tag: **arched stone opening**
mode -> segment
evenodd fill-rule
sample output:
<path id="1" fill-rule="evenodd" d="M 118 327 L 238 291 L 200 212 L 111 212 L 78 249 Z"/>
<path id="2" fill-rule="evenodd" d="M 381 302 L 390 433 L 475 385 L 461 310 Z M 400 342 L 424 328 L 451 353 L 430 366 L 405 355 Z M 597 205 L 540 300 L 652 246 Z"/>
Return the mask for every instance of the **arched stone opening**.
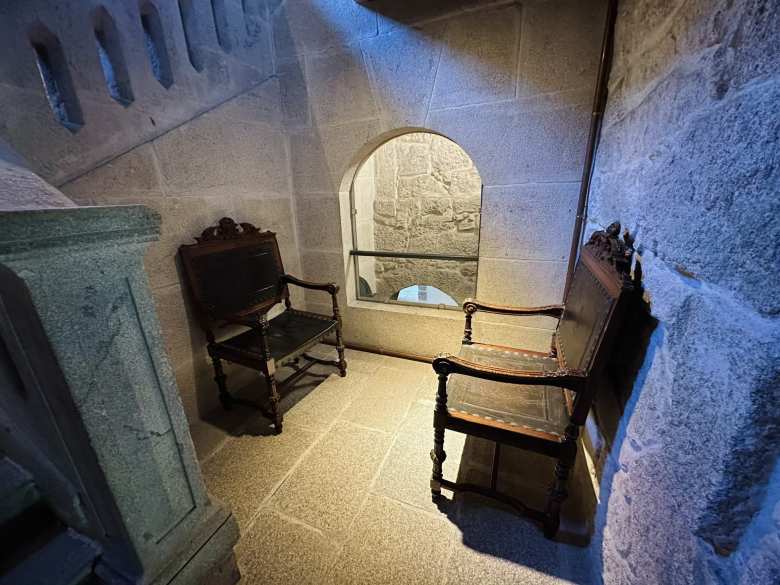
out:
<path id="1" fill-rule="evenodd" d="M 416 299 L 408 303 L 451 307 L 476 294 L 482 180 L 471 157 L 455 142 L 440 134 L 420 129 L 410 129 L 399 133 L 390 133 L 382 140 L 374 142 L 362 152 L 361 160 L 348 174 L 351 178 L 348 189 L 349 213 L 345 214 L 354 264 L 357 299 L 384 302 L 396 301 L 401 290 L 422 284 L 442 292 L 447 302 L 427 302 Z"/>

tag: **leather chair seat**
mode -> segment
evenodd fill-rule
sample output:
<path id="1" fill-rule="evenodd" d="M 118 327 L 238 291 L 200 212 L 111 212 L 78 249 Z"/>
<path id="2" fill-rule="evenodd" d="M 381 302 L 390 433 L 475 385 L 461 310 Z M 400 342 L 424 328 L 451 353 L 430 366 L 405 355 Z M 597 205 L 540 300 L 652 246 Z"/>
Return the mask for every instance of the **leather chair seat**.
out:
<path id="1" fill-rule="evenodd" d="M 564 390 L 554 386 L 523 385 L 489 381 L 462 375 L 452 375 L 448 380 L 447 392 L 449 397 L 447 405 L 448 413 L 452 416 L 471 419 L 479 419 L 480 423 L 520 433 L 542 434 L 550 440 L 562 440 L 569 417 Z M 462 359 L 482 365 L 515 370 L 538 371 L 553 371 L 559 368 L 558 359 L 539 353 L 480 344 L 462 345 L 459 355 Z"/>

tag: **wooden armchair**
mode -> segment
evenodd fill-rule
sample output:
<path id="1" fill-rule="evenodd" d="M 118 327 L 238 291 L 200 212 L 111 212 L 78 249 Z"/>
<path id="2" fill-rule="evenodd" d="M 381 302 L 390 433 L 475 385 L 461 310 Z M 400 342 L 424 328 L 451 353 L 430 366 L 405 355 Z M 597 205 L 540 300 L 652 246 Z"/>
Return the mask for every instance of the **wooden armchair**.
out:
<path id="1" fill-rule="evenodd" d="M 297 367 L 301 357 L 307 361 L 282 383 L 290 382 L 316 362 L 337 367 L 342 377 L 346 375 L 346 365 L 337 296 L 338 286 L 332 283 L 311 283 L 285 274 L 275 233 L 269 231 L 261 232 L 249 223 L 237 223 L 230 218 L 222 218 L 217 225 L 204 230 L 194 244 L 182 245 L 179 250 L 190 294 L 208 343 L 207 349 L 212 360 L 221 403 L 228 410 L 234 401 L 228 390 L 221 360 L 237 363 L 261 372 L 265 378 L 269 392 L 271 418 L 276 434 L 281 432 L 283 423 L 276 378 L 276 369 L 289 363 Z M 333 315 L 323 315 L 294 309 L 291 305 L 288 284 L 325 292 L 332 297 Z M 304 352 L 330 334 L 335 334 L 339 361 L 317 359 Z M 214 329 L 226 325 L 240 325 L 249 329 L 218 342 Z M 286 310 L 272 319 L 267 318 L 270 308 L 283 301 Z"/>
<path id="2" fill-rule="evenodd" d="M 466 320 L 463 344 L 458 356 L 439 354 L 432 363 L 439 379 L 434 416 L 433 470 L 431 488 L 434 501 L 441 499 L 441 489 L 478 492 L 512 505 L 522 513 L 543 524 L 545 535 L 551 538 L 558 532 L 561 505 L 567 497 L 567 479 L 576 457 L 579 431 L 587 416 L 597 389 L 598 376 L 605 364 L 625 306 L 624 295 L 633 288 L 629 273 L 633 253 L 632 240 L 627 233 L 620 239 L 620 223 L 614 223 L 604 231 L 597 231 L 583 248 L 563 304 L 533 308 L 505 307 L 468 299 L 463 304 Z M 499 449 L 502 443 L 556 458 L 555 476 L 544 511 L 534 510 L 496 489 Z M 477 311 L 518 316 L 543 315 L 559 318 L 549 354 L 473 342 L 472 337 L 472 317 Z M 445 481 L 442 472 L 445 428 L 496 441 L 491 487 Z"/>

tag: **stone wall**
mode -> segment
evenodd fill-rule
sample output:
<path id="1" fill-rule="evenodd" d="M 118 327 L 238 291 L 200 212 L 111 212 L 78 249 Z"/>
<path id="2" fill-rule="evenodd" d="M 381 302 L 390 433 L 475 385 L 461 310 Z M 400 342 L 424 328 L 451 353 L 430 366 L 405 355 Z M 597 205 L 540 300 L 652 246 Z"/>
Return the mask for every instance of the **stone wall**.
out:
<path id="1" fill-rule="evenodd" d="M 602 0 L 498 1 L 427 3 L 372 2 L 367 7 L 350 0 L 225 1 L 228 35 L 218 35 L 209 1 L 193 0 L 186 37 L 176 2 L 152 2 L 158 12 L 171 70 L 170 85 L 148 53 L 138 2 L 103 1 L 114 24 L 113 53 L 118 45 L 134 99 L 122 105 L 109 94 L 94 38 L 98 1 L 4 3 L 0 12 L 0 112 L 0 135 L 30 162 L 31 168 L 80 204 L 143 203 L 162 213 L 162 240 L 148 251 L 147 269 L 186 410 L 192 420 L 216 405 L 211 371 L 203 353 L 203 340 L 185 303 L 175 260 L 176 248 L 222 215 L 236 215 L 279 233 L 287 270 L 311 280 L 339 282 L 347 341 L 422 353 L 456 350 L 462 334 L 462 316 L 456 312 L 398 307 L 346 305 L 354 279 L 348 257 L 348 190 L 353 178 L 347 171 L 400 129 L 427 128 L 454 139 L 474 162 L 485 185 L 477 295 L 489 301 L 531 305 L 560 301 L 584 152 L 604 15 Z M 30 40 L 61 48 L 83 119 L 79 128 L 67 128 L 55 119 L 41 82 Z M 545 318 L 516 321 L 487 316 L 475 322 L 475 337 L 547 348 L 552 324 Z M 308 290 L 304 300 L 311 309 L 329 311 L 327 296 Z"/>
<path id="2" fill-rule="evenodd" d="M 230 216 L 277 233 L 285 269 L 292 274 L 301 274 L 296 236 L 287 151 L 280 120 L 280 98 L 278 82 L 273 78 L 259 86 L 100 166 L 61 186 L 62 191 L 80 205 L 114 205 L 138 203 L 154 208 L 162 217 L 161 239 L 150 246 L 146 256 L 146 267 L 170 357 L 188 416 L 194 421 L 218 405 L 211 363 L 205 352 L 205 340 L 190 309 L 177 254 L 179 245 L 194 242 L 193 238 L 209 225 L 214 225 L 221 217 Z M 230 387 L 235 389 L 257 378 L 249 369 L 236 367 L 227 369 Z M 302 304 L 300 292 L 292 289 L 293 300 Z"/>
<path id="3" fill-rule="evenodd" d="M 274 41 L 289 139 L 302 266 L 306 279 L 336 281 L 341 285 L 347 341 L 427 354 L 456 350 L 462 336 L 463 318 L 458 312 L 353 302 L 355 279 L 350 259 L 349 190 L 356 168 L 377 145 L 410 130 L 430 130 L 454 140 L 472 160 L 484 184 L 477 296 L 487 301 L 524 305 L 560 302 L 584 156 L 604 19 L 604 2 L 571 0 L 512 2 L 415 2 L 375 1 L 361 5 L 351 0 L 287 0 L 273 13 Z M 479 315 L 474 337 L 546 349 L 554 323 L 545 318 L 521 320 Z M 327 299 L 314 292 L 306 295 L 310 309 L 327 310 Z"/>
<path id="4" fill-rule="evenodd" d="M 66 207 L 76 205 L 58 190 L 30 170 L 26 162 L 6 143 L 0 138 L 0 212 L 50 207 Z"/>
<path id="5" fill-rule="evenodd" d="M 473 162 L 457 144 L 443 137 L 430 133 L 408 133 L 388 141 L 377 149 L 357 174 L 354 192 L 355 201 L 372 198 L 371 241 L 363 243 L 360 238 L 365 235 L 358 231 L 358 248 L 369 250 L 430 253 L 474 256 L 478 255 L 481 180 Z M 419 284 L 437 287 L 461 304 L 465 298 L 475 296 L 477 280 L 476 262 L 463 263 L 450 261 L 380 258 L 375 261 L 373 280 L 375 297 L 380 300 L 392 299 L 403 288 Z M 373 172 L 373 184 L 368 191 L 362 192 L 363 174 Z M 361 265 L 361 277 L 367 268 Z M 357 219 L 362 219 L 358 208 Z"/>
<path id="6" fill-rule="evenodd" d="M 161 134 L 268 79 L 274 70 L 269 20 L 265 0 L 230 0 L 220 3 L 230 50 L 220 44 L 209 0 L 192 0 L 180 3 L 191 8 L 192 27 L 186 37 L 177 1 L 71 0 L 27 0 L 23 2 L 3 2 L 0 10 L 0 79 L 0 134 L 29 162 L 32 170 L 57 186 L 130 149 Z M 43 87 L 33 44 L 44 46 L 63 97 L 80 120 L 73 128 L 64 127 L 54 116 Z M 114 31 L 103 44 L 110 47 L 116 75 L 126 70 L 128 78 L 123 85 L 132 100 L 121 104 L 110 94 L 96 42 L 95 29 Z M 162 55 L 168 65 L 169 78 L 158 81 L 145 30 L 158 28 L 160 33 L 157 46 L 157 61 Z M 197 53 L 200 70 L 194 67 L 190 54 Z M 147 15 L 143 22 L 141 8 Z"/>
<path id="7" fill-rule="evenodd" d="M 635 382 L 627 388 L 625 411 L 614 435 L 602 437 L 605 459 L 596 543 L 597 569 L 607 584 L 652 583 L 771 583 L 780 580 L 780 483 L 777 462 L 780 446 L 777 409 L 780 404 L 780 213 L 780 119 L 777 114 L 780 92 L 780 14 L 774 1 L 652 1 L 629 0 L 620 3 L 609 101 L 597 161 L 588 214 L 592 228 L 619 218 L 636 236 L 651 319 Z"/>
<path id="8" fill-rule="evenodd" d="M 0 136 L 29 161 L 31 167 L 80 205 L 144 204 L 160 212 L 163 221 L 161 239 L 149 247 L 145 263 L 169 353 L 188 418 L 193 421 L 217 406 L 213 372 L 205 352 L 205 341 L 188 306 L 176 255 L 179 244 L 190 243 L 202 229 L 228 214 L 278 233 L 286 270 L 301 274 L 291 191 L 289 160 L 282 120 L 280 85 L 273 75 L 273 56 L 269 9 L 264 0 L 224 1 L 226 35 L 218 36 L 210 1 L 192 0 L 190 28 L 186 38 L 177 2 L 67 1 L 54 3 L 37 1 L 5 3 L 0 9 Z M 52 112 L 38 72 L 31 42 L 42 40 L 54 45 L 57 40 L 66 60 L 62 69 L 68 71 L 84 124 L 77 129 L 63 127 Z M 98 22 L 105 26 L 107 12 L 116 29 L 118 56 L 124 63 L 133 100 L 123 105 L 111 97 L 101 66 L 93 29 Z M 169 76 L 158 81 L 160 63 L 151 63 L 141 14 L 149 14 L 149 6 L 155 6 L 164 39 L 157 50 L 166 52 Z M 228 373 L 233 389 L 256 378 L 245 368 L 233 368 Z M 0 163 L 0 179 L 19 183 L 20 169 Z M 38 200 L 21 202 L 15 194 L 15 205 L 38 205 Z M 54 189 L 59 204 L 72 204 Z"/>

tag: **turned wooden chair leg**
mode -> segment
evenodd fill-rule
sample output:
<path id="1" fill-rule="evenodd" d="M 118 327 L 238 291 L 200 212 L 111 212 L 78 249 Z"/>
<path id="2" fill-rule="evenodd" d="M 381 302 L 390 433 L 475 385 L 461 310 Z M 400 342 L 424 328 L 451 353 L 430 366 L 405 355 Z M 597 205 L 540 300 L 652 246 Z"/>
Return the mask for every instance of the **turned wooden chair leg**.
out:
<path id="1" fill-rule="evenodd" d="M 555 479 L 549 492 L 545 511 L 544 530 L 544 535 L 548 538 L 552 538 L 557 534 L 560 523 L 560 511 L 562 504 L 566 499 L 568 495 L 567 484 L 568 477 L 571 467 L 560 459 L 556 464 L 554 473 Z"/>
<path id="2" fill-rule="evenodd" d="M 220 358 L 211 355 L 212 362 L 215 374 L 214 379 L 217 384 L 219 392 L 219 399 L 221 404 L 225 410 L 230 410 L 233 405 L 233 399 L 227 390 L 226 381 L 226 376 L 224 372 Z"/>
<path id="3" fill-rule="evenodd" d="M 336 332 L 336 343 L 338 358 L 338 363 L 339 373 L 341 377 L 346 377 L 346 372 L 347 364 L 344 356 L 345 350 L 342 331 L 342 323 L 337 298 L 335 293 L 332 294 L 333 312 L 333 319 L 337 321 Z"/>
<path id="4" fill-rule="evenodd" d="M 445 431 L 444 427 L 434 426 L 434 446 L 430 453 L 433 464 L 432 478 L 430 483 L 432 498 L 433 502 L 437 502 L 441 500 L 441 483 L 443 479 L 443 464 L 446 459 L 446 453 L 444 450 L 444 437 Z"/>
<path id="5" fill-rule="evenodd" d="M 274 373 L 264 373 L 269 395 L 270 409 L 270 413 L 274 426 L 275 434 L 279 434 L 282 432 L 283 420 L 283 416 L 279 406 L 280 399 Z"/>
<path id="6" fill-rule="evenodd" d="M 339 366 L 339 373 L 341 377 L 346 377 L 347 363 L 345 359 L 345 348 L 340 327 L 337 331 L 337 350 Z"/>
<path id="7" fill-rule="evenodd" d="M 430 454 L 433 464 L 433 470 L 430 484 L 433 502 L 437 502 L 441 500 L 441 488 L 443 477 L 443 464 L 446 459 L 446 454 L 444 450 L 444 440 L 445 430 L 444 421 L 447 411 L 447 397 L 446 392 L 447 378 L 448 374 L 437 370 L 438 376 L 438 385 L 435 410 L 434 413 L 434 447 Z"/>
<path id="8" fill-rule="evenodd" d="M 565 433 L 565 454 L 557 461 L 554 472 L 554 480 L 548 495 L 545 512 L 544 529 L 544 535 L 548 538 L 553 538 L 558 531 L 560 523 L 560 513 L 561 507 L 568 495 L 567 482 L 576 457 L 576 442 L 579 431 L 578 427 L 570 424 Z"/>

